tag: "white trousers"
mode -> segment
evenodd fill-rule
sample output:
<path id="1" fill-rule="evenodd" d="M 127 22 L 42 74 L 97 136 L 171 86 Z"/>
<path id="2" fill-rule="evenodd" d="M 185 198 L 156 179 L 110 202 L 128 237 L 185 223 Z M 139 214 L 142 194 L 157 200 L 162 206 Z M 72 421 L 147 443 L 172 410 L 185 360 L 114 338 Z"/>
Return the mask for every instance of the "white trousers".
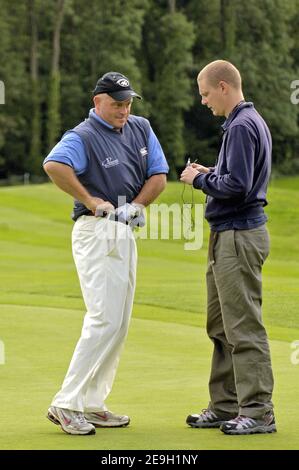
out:
<path id="1" fill-rule="evenodd" d="M 107 219 L 88 216 L 81 216 L 75 223 L 72 235 L 73 254 L 87 311 L 84 320 L 81 336 L 76 346 L 71 362 L 60 391 L 55 395 L 52 405 L 63 408 L 84 412 L 94 412 L 106 410 L 105 400 L 111 390 L 115 376 L 121 352 L 128 330 L 132 310 L 136 279 L 137 250 L 135 240 L 131 229 L 124 224 Z"/>

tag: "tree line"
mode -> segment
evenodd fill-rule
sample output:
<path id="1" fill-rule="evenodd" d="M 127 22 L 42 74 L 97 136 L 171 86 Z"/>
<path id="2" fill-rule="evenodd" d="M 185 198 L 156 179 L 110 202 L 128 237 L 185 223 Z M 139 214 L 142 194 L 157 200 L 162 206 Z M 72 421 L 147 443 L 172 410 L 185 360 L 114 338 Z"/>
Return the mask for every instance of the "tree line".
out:
<path id="1" fill-rule="evenodd" d="M 59 139 L 65 130 L 70 129 L 86 117 L 92 105 L 92 91 L 98 78 L 108 70 L 118 71 L 128 76 L 135 89 L 145 98 L 133 104 L 133 113 L 147 116 L 160 140 L 170 165 L 172 178 L 176 178 L 178 170 L 189 156 L 207 165 L 214 164 L 221 138 L 220 131 L 221 118 L 215 119 L 207 109 L 200 105 L 196 77 L 201 67 L 213 60 L 221 58 L 232 61 L 241 71 L 246 101 L 252 101 L 268 123 L 273 137 L 273 160 L 278 172 L 290 173 L 299 172 L 299 106 L 291 101 L 291 83 L 299 77 L 299 0 L 184 0 L 67 0 L 0 0 L 0 49 L 1 53 L 0 79 L 5 86 L 5 103 L 0 105 L 0 178 L 6 178 L 12 174 L 42 174 L 41 166 L 43 159 Z"/>

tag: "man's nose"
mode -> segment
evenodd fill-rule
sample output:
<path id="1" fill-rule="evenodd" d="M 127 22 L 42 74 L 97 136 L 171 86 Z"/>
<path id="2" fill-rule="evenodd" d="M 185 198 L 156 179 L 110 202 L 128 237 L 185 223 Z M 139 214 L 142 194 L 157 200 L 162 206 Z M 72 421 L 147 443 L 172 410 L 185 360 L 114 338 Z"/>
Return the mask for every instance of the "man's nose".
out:
<path id="1" fill-rule="evenodd" d="M 128 108 L 126 106 L 122 106 L 120 109 L 120 112 L 124 114 L 126 114 L 128 112 Z"/>
<path id="2" fill-rule="evenodd" d="M 207 99 L 204 97 L 202 97 L 201 101 L 202 105 L 206 105 L 207 103 Z"/>

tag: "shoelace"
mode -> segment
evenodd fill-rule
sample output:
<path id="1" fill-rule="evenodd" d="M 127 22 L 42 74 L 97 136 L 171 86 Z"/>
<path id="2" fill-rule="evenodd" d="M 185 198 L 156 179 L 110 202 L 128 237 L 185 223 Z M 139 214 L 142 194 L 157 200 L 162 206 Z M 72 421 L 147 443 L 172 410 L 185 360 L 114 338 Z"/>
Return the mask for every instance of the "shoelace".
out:
<path id="1" fill-rule="evenodd" d="M 80 424 L 86 424 L 86 420 L 83 413 L 81 413 L 77 412 L 79 413 L 74 413 L 73 416 L 74 421 L 75 421 Z"/>
<path id="2" fill-rule="evenodd" d="M 210 420 L 208 419 L 213 419 L 217 418 L 216 414 L 212 411 L 208 409 L 202 409 L 202 413 L 201 413 L 204 419 Z"/>
<path id="3" fill-rule="evenodd" d="M 255 421 L 251 418 L 243 416 L 237 416 L 236 418 L 231 421 L 233 421 L 239 424 L 244 425 L 242 424 L 249 426 L 255 423 Z"/>

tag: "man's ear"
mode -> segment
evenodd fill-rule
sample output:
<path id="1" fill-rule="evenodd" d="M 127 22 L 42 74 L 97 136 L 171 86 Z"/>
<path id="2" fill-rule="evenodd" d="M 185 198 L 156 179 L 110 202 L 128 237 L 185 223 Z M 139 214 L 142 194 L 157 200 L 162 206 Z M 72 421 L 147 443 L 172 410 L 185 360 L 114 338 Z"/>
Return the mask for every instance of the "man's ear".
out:
<path id="1" fill-rule="evenodd" d="M 227 95 L 229 90 L 229 86 L 228 83 L 222 80 L 219 82 L 219 86 L 223 94 Z"/>

